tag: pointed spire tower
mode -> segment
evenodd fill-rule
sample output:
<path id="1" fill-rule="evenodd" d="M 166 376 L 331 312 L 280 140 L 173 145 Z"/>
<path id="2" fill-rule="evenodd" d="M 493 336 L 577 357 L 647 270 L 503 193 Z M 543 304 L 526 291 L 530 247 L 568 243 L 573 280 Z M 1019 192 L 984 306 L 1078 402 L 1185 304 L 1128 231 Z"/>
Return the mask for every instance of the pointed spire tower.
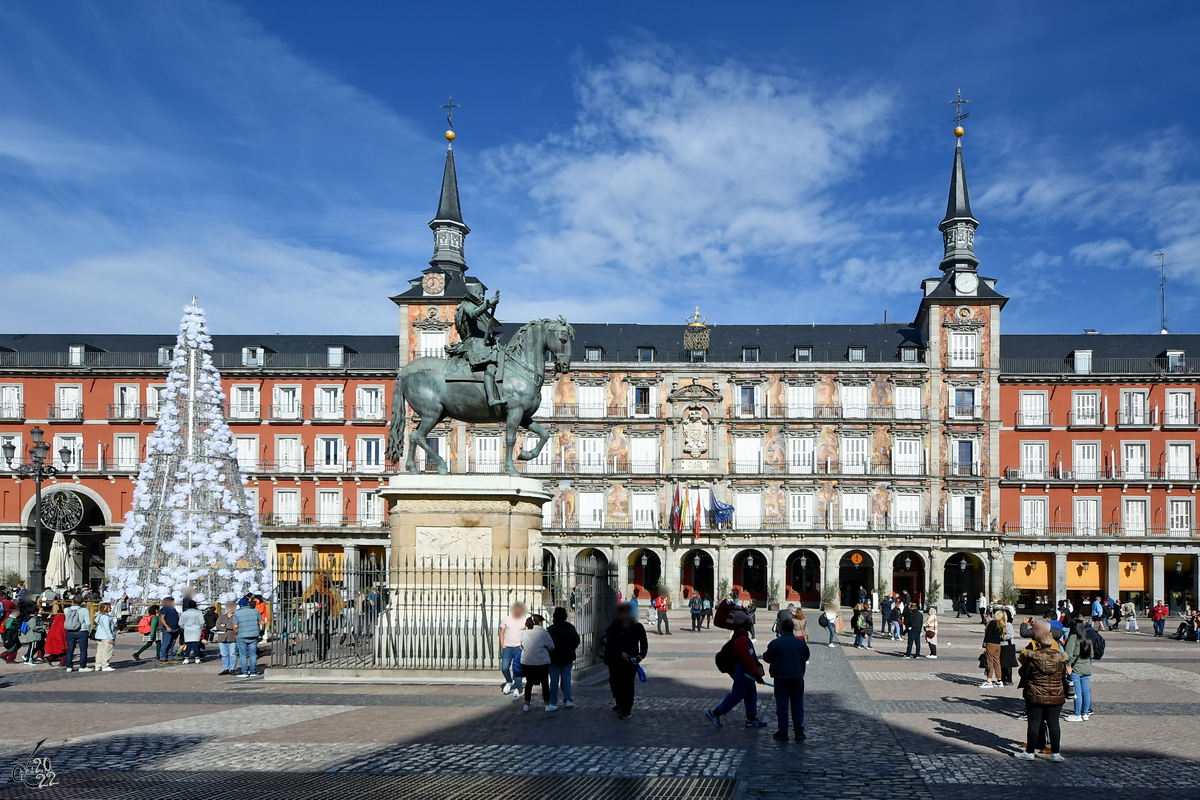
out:
<path id="1" fill-rule="evenodd" d="M 225 400 L 220 376 L 211 359 L 212 346 L 203 312 L 194 299 L 184 312 L 156 429 L 146 442 L 146 460 L 142 463 L 134 492 L 132 508 L 127 514 L 118 545 L 116 564 L 109 572 L 106 598 L 113 599 L 126 592 L 133 601 L 157 601 L 166 596 L 193 596 L 198 602 L 233 601 L 249 592 L 270 597 L 271 583 L 255 510 L 246 493 L 232 435 L 223 413 Z"/>
<path id="2" fill-rule="evenodd" d="M 435 217 L 429 224 L 434 234 L 434 254 L 430 262 L 431 266 L 462 272 L 467 270 L 464 254 L 464 239 L 471 229 L 463 222 L 460 205 L 453 148 L 454 130 L 447 130 L 445 134 L 448 144 L 438 208 Z"/>
<path id="3" fill-rule="evenodd" d="M 956 144 L 946 215 L 939 226 L 944 242 L 944 257 L 939 267 L 944 271 L 975 271 L 979 263 L 974 252 L 974 236 L 979 223 L 971 213 L 962 147 L 963 127 L 955 128 Z"/>

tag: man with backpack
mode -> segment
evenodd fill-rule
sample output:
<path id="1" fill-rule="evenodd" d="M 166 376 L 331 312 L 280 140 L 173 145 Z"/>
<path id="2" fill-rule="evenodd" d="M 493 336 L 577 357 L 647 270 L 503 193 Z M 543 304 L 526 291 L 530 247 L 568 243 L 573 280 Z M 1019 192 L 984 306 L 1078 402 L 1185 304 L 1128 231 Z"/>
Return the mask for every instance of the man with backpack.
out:
<path id="1" fill-rule="evenodd" d="M 716 663 L 719 670 L 731 676 L 733 684 L 730 691 L 716 708 L 706 712 L 707 719 L 717 727 L 724 727 L 721 718 L 740 703 L 744 703 L 746 714 L 745 728 L 763 728 L 767 724 L 757 718 L 757 684 L 762 683 L 764 673 L 756 655 L 749 633 L 750 618 L 742 609 L 734 609 L 728 616 L 727 625 L 733 629 L 733 635 L 717 654 Z"/>
<path id="2" fill-rule="evenodd" d="M 806 665 L 810 657 L 810 650 L 805 640 L 794 635 L 794 624 L 791 619 L 779 620 L 776 638 L 768 646 L 762 658 L 770 665 L 770 673 L 774 681 L 774 692 L 777 708 L 778 727 L 772 738 L 781 741 L 788 741 L 788 715 L 789 705 L 796 741 L 805 740 L 803 695 Z"/>
<path id="3" fill-rule="evenodd" d="M 64 627 L 66 632 L 67 646 L 64 667 L 67 671 L 87 671 L 88 645 L 91 626 L 91 615 L 84 605 L 82 596 L 77 594 L 72 599 L 72 604 L 64 608 Z M 80 654 L 79 668 L 73 667 L 74 653 L 78 646 Z"/>
<path id="4" fill-rule="evenodd" d="M 704 601 L 702 596 L 699 592 L 694 592 L 689 600 L 689 609 L 691 617 L 692 631 L 700 631 L 702 627 L 704 612 Z"/>

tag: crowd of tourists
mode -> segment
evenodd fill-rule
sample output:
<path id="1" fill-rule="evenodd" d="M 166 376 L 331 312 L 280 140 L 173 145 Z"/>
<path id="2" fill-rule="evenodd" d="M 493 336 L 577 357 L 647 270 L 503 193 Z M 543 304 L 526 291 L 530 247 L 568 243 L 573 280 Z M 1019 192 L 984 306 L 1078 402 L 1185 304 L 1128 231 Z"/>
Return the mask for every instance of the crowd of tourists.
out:
<path id="1" fill-rule="evenodd" d="M 127 631 L 134 617 L 127 595 L 113 602 L 101 602 L 97 591 L 61 593 L 69 587 L 49 588 L 37 595 L 30 593 L 22 583 L 10 590 L 0 586 L 3 621 L 0 631 L 0 661 L 32 667 L 49 666 L 71 671 L 113 672 L 116 638 Z M 177 606 L 175 599 L 168 596 L 136 617 L 136 628 L 144 644 L 131 654 L 134 661 L 141 661 L 145 650 L 152 650 L 160 663 L 201 664 L 208 644 L 217 644 L 222 664 L 221 675 L 253 676 L 257 674 L 257 646 L 263 637 L 270 612 L 265 599 L 251 594 L 222 608 L 200 604 L 188 593 Z"/>

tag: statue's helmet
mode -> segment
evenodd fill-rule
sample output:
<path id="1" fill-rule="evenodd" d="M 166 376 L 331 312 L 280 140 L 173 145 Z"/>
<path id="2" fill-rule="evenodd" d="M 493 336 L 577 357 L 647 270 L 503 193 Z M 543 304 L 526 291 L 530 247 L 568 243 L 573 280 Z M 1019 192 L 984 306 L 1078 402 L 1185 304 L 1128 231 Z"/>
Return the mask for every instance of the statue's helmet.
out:
<path id="1" fill-rule="evenodd" d="M 485 290 L 481 283 L 474 282 L 466 284 L 466 296 L 471 299 L 479 301 L 483 300 L 485 296 Z"/>

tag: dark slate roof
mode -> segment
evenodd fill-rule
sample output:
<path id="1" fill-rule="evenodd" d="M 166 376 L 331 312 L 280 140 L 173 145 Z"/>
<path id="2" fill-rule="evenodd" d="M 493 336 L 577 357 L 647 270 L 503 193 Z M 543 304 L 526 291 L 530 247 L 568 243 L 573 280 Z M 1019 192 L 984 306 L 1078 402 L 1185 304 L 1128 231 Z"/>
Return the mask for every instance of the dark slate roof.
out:
<path id="1" fill-rule="evenodd" d="M 458 269 L 444 268 L 435 265 L 423 271 L 422 275 L 440 271 L 445 277 L 445 287 L 442 294 L 430 299 L 447 300 L 462 300 L 466 295 L 466 288 L 468 284 L 482 284 L 476 278 L 466 275 Z M 400 303 L 424 297 L 421 277 L 409 280 L 410 287 L 400 294 L 389 298 L 394 302 Z"/>
<path id="2" fill-rule="evenodd" d="M 248 334 L 244 335 L 213 335 L 214 353 L 240 353 L 243 347 L 260 346 L 271 352 L 286 353 L 324 353 L 327 346 L 340 345 L 350 352 L 363 353 L 396 353 L 398 345 L 397 336 Z M 160 334 L 0 334 L 0 350 L 33 353 L 65 353 L 70 345 L 85 345 L 89 351 L 123 353 L 138 352 L 157 353 L 158 347 L 176 344 L 176 333 Z"/>
<path id="3" fill-rule="evenodd" d="M 960 299 L 952 284 L 954 276 L 953 270 L 947 270 L 941 278 L 937 287 L 924 298 L 953 298 Z M 1002 305 L 1006 303 L 1008 298 L 998 293 L 989 285 L 996 280 L 980 276 L 977 290 L 973 298 L 981 298 L 999 301 Z"/>
<path id="4" fill-rule="evenodd" d="M 808 346 L 813 348 L 813 361 L 847 361 L 850 346 L 865 346 L 867 362 L 900 362 L 900 346 L 907 344 L 919 347 L 923 345 L 919 329 L 902 323 L 856 325 L 712 325 L 708 327 L 710 338 L 707 361 L 742 361 L 742 347 L 759 347 L 760 362 L 792 361 L 795 346 Z M 634 361 L 639 347 L 654 347 L 656 362 L 677 362 L 686 360 L 683 338 L 685 328 L 684 324 L 660 325 L 580 323 L 574 325 L 576 336 L 572 357 L 578 362 L 583 360 L 585 347 L 603 347 L 603 361 Z M 507 322 L 503 327 L 503 335 L 511 335 L 520 325 Z"/>
<path id="5" fill-rule="evenodd" d="M 956 142 L 955 154 L 946 215 L 943 222 L 958 218 L 973 218 L 970 207 L 962 148 L 960 138 Z"/>
<path id="6" fill-rule="evenodd" d="M 1118 358 L 1152 358 L 1165 357 L 1166 350 L 1183 350 L 1187 356 L 1200 356 L 1200 335 L 1193 334 L 1005 334 L 1001 336 L 1001 357 L 1005 359 L 1030 358 L 1067 358 L 1076 350 L 1091 350 L 1094 359 Z"/>
<path id="7" fill-rule="evenodd" d="M 464 224 L 461 213 L 454 158 L 452 147 L 448 147 L 438 208 L 434 221 L 450 221 Z"/>

